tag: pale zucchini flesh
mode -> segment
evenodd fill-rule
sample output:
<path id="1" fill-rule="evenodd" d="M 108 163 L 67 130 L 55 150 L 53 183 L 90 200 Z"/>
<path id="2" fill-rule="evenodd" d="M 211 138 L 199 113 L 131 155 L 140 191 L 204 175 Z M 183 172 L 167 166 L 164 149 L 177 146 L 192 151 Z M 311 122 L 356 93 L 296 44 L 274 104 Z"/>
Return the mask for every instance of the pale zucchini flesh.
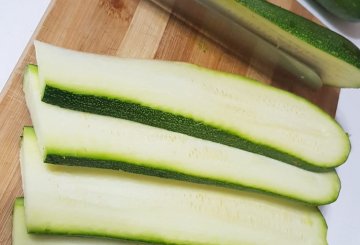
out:
<path id="1" fill-rule="evenodd" d="M 212 244 L 233 245 L 240 244 L 315 245 L 326 244 L 327 226 L 318 208 L 298 204 L 275 198 L 248 192 L 237 192 L 160 178 L 129 174 L 125 172 L 91 168 L 84 168 L 45 164 L 42 160 L 37 144 L 35 134 L 32 128 L 24 128 L 20 157 L 25 201 L 25 212 L 29 232 L 83 235 L 103 236 L 164 244 Z"/>
<path id="2" fill-rule="evenodd" d="M 157 176 L 236 189 L 249 189 L 287 198 L 313 205 L 327 204 L 336 200 L 340 190 L 340 182 L 335 170 L 322 173 L 311 172 L 267 157 L 208 141 L 126 120 L 81 112 L 70 110 L 47 104 L 41 101 L 40 88 L 36 66 L 28 66 L 24 79 L 24 89 L 26 101 L 39 141 L 39 145 L 44 160 L 51 163 L 116 169 L 120 169 L 131 172 Z"/>
<path id="3" fill-rule="evenodd" d="M 319 108 L 302 98 L 285 91 L 234 75 L 209 70 L 185 63 L 144 60 L 123 59 L 79 52 L 63 49 L 39 42 L 35 42 L 43 101 L 71 109 L 121 118 L 158 127 L 260 154 L 307 169 L 318 171 L 325 171 L 345 163 L 350 150 L 350 143 L 346 134 L 333 118 Z"/>
<path id="4" fill-rule="evenodd" d="M 26 228 L 25 215 L 24 202 L 23 198 L 17 198 L 14 205 L 13 218 L 12 243 L 12 245 L 135 245 L 135 243 L 111 239 L 102 239 L 91 237 L 82 237 L 60 236 L 54 235 L 32 234 L 28 233 Z"/>

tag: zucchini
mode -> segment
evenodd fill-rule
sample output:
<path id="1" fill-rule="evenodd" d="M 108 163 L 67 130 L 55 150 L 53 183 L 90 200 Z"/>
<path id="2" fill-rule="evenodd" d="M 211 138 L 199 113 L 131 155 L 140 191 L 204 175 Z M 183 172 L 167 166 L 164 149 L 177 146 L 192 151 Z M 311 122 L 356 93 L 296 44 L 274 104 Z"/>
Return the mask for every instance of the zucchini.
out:
<path id="1" fill-rule="evenodd" d="M 340 181 L 335 171 L 316 173 L 305 170 L 256 154 L 181 134 L 121 119 L 69 110 L 41 102 L 40 97 L 40 89 L 36 66 L 29 66 L 25 75 L 24 84 L 25 97 L 38 138 L 43 158 L 48 163 L 119 169 L 131 172 L 164 177 L 237 189 L 246 188 L 285 197 L 315 205 L 325 204 L 335 201 L 340 191 Z"/>
<path id="2" fill-rule="evenodd" d="M 215 244 L 230 245 L 242 244 L 313 245 L 327 244 L 326 240 L 327 226 L 318 208 L 298 204 L 254 193 L 232 191 L 160 178 L 129 174 L 125 172 L 91 168 L 84 168 L 44 164 L 37 145 L 35 133 L 31 127 L 24 128 L 20 157 L 25 199 L 25 209 L 28 232 L 100 236 L 164 244 L 202 244 L 211 245 Z"/>
<path id="3" fill-rule="evenodd" d="M 360 21 L 360 1 L 356 0 L 315 0 L 322 6 L 331 13 L 337 16 L 338 17 L 348 21 Z"/>
<path id="4" fill-rule="evenodd" d="M 320 76 L 324 84 L 337 87 L 360 87 L 360 49 L 348 40 L 340 35 L 324 27 L 264 0 L 200 0 L 218 10 L 223 12 L 240 24 L 267 40 L 280 49 L 285 51 L 314 69 Z M 350 0 L 345 0 L 345 2 L 357 2 Z"/>
<path id="5" fill-rule="evenodd" d="M 36 41 L 36 53 L 39 70 L 42 98 L 44 102 L 71 109 L 121 118 L 185 134 L 263 155 L 307 169 L 317 171 L 326 171 L 344 163 L 350 151 L 349 139 L 341 127 L 326 113 L 308 101 L 291 93 L 232 74 L 223 73 L 184 63 L 148 60 L 123 59 L 79 52 L 60 48 Z"/>
<path id="6" fill-rule="evenodd" d="M 126 242 L 122 242 L 118 240 L 91 238 L 80 237 L 60 236 L 51 235 L 29 234 L 27 231 L 25 221 L 24 198 L 17 198 L 14 204 L 13 219 L 12 245 L 117 245 L 126 244 L 130 245 L 135 243 Z"/>

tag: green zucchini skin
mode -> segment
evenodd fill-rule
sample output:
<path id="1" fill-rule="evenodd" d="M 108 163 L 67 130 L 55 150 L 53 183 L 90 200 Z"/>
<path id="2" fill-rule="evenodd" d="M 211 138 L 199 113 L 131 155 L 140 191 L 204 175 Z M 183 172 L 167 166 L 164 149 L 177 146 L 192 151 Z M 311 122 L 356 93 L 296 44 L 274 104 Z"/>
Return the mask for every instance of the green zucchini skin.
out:
<path id="1" fill-rule="evenodd" d="M 299 16 L 289 11 L 263 0 L 232 0 L 248 8 L 255 13 L 263 17 L 292 35 L 315 47 L 360 69 L 360 49 L 347 39 L 336 33 L 309 20 L 301 16 Z M 356 2 L 351 0 L 339 0 L 337 2 Z M 360 4 L 358 1 L 356 8 L 360 10 Z M 332 1 L 322 0 L 321 2 L 336 2 Z M 348 5 L 347 3 L 343 3 L 342 5 Z M 358 13 L 360 16 L 360 11 Z"/>
<path id="2" fill-rule="evenodd" d="M 326 10 L 340 18 L 344 19 L 344 20 L 357 22 L 360 21 L 360 1 L 356 0 L 316 0 L 319 4 L 323 6 Z"/>
<path id="3" fill-rule="evenodd" d="M 310 171 L 321 172 L 326 172 L 333 169 L 331 168 L 319 166 L 287 153 L 279 149 L 273 148 L 267 145 L 261 145 L 240 137 L 220 128 L 216 128 L 199 121 L 179 115 L 174 114 L 130 102 L 123 101 L 102 96 L 96 96 L 84 94 L 80 94 L 56 88 L 46 85 L 43 96 L 42 101 L 51 104 L 74 110 L 115 117 L 132 121 L 168 130 L 219 143 L 269 157 Z M 53 158 L 49 158 L 51 163 Z"/>

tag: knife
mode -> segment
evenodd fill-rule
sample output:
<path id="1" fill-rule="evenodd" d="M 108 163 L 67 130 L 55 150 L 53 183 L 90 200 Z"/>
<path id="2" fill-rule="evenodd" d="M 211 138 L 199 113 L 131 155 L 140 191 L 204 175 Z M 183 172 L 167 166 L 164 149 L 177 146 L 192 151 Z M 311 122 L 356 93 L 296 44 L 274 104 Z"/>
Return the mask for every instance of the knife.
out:
<path id="1" fill-rule="evenodd" d="M 238 56 L 241 59 L 246 60 L 250 57 L 254 57 L 259 61 L 252 64 L 260 72 L 264 72 L 268 67 L 272 67 L 282 75 L 277 77 L 277 81 L 288 81 L 301 82 L 315 89 L 319 88 L 323 85 L 320 76 L 312 69 L 308 66 L 266 40 L 244 27 L 238 17 L 222 8 L 216 1 L 210 0 L 151 0 L 151 1 L 189 25 Z"/>

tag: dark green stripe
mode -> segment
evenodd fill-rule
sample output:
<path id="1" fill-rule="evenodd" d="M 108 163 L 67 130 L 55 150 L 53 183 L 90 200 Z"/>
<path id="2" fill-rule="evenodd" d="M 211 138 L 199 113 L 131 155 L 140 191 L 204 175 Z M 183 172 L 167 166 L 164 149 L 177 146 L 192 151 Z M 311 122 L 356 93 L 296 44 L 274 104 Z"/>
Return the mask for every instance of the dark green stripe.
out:
<path id="1" fill-rule="evenodd" d="M 214 127 L 192 119 L 162 111 L 130 102 L 122 101 L 102 96 L 98 96 L 78 94 L 56 88 L 46 85 L 42 100 L 47 103 L 60 106 L 65 108 L 108 116 L 120 118 L 172 131 L 184 134 L 198 138 L 219 143 L 276 159 L 311 171 L 322 172 L 331 170 L 334 168 L 327 168 L 314 165 L 297 157 L 268 146 L 254 143 L 246 139 L 237 136 L 223 129 Z"/>
<path id="2" fill-rule="evenodd" d="M 139 164 L 134 164 L 126 162 L 118 161 L 94 159 L 88 158 L 68 156 L 53 154 L 47 154 L 45 162 L 55 164 L 70 166 L 77 166 L 97 168 L 117 170 L 120 170 L 132 173 L 177 180 L 200 184 L 209 185 L 237 190 L 246 190 L 258 193 L 267 194 L 278 197 L 285 198 L 285 199 L 308 205 L 322 205 L 331 203 L 337 199 L 336 195 L 333 199 L 326 200 L 322 202 L 318 202 L 310 201 L 300 196 L 296 196 L 292 197 L 273 192 L 270 190 L 266 190 L 256 187 L 242 185 L 229 182 L 225 180 L 220 180 L 186 174 L 172 170 L 149 167 Z"/>
<path id="3" fill-rule="evenodd" d="M 64 236 L 64 241 L 67 237 L 65 236 L 80 238 L 106 239 L 110 241 L 114 241 L 119 240 L 119 245 L 121 241 L 130 243 L 136 245 L 156 244 L 167 245 L 183 245 L 187 244 L 190 245 L 194 243 L 176 243 L 167 241 L 161 238 L 146 236 L 148 235 L 140 235 L 135 237 L 135 235 L 131 236 L 127 236 L 123 234 L 122 235 L 120 230 L 118 234 L 94 231 L 84 231 L 80 230 L 78 231 L 71 229 L 71 230 L 52 228 L 44 227 L 38 228 L 34 228 L 30 227 L 29 234 L 40 235 L 53 235 Z M 101 243 L 101 240 L 98 241 Z"/>

